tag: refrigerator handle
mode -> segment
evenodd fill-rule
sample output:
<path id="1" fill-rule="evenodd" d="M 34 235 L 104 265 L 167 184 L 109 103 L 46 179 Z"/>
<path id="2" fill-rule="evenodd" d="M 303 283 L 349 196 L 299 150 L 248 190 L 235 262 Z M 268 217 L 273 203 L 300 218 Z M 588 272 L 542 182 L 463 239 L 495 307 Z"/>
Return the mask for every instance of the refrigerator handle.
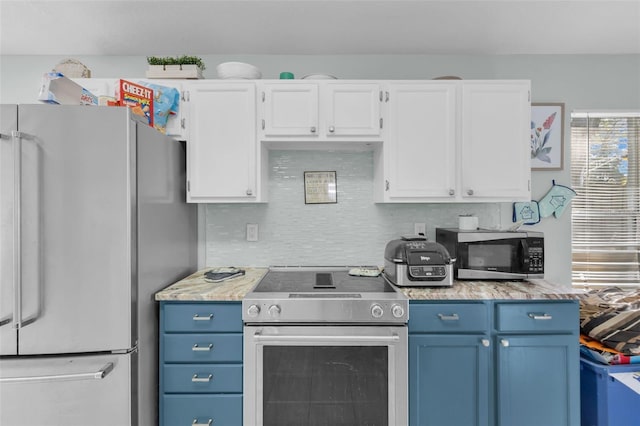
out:
<path id="1" fill-rule="evenodd" d="M 100 380 L 106 377 L 114 368 L 114 364 L 110 362 L 105 365 L 99 370 L 94 372 L 78 373 L 54 375 L 31 376 L 0 378 L 0 383 L 21 383 L 44 382 L 72 381 L 85 380 Z"/>
<path id="2" fill-rule="evenodd" d="M 17 131 L 12 131 L 13 149 L 14 192 L 13 207 L 13 262 L 14 278 L 13 283 L 14 305 L 14 328 L 19 329 L 22 327 L 22 285 L 21 232 L 21 212 L 22 176 L 21 141 L 22 133 Z"/>

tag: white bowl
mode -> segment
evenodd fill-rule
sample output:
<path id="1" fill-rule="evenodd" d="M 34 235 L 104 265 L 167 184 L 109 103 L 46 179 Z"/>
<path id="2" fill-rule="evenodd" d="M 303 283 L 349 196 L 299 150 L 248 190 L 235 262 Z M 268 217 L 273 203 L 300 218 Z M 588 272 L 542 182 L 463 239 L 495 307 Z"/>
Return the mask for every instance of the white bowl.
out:
<path id="1" fill-rule="evenodd" d="M 262 76 L 261 71 L 256 67 L 250 64 L 239 62 L 227 62 L 219 64 L 216 68 L 218 77 L 222 79 L 260 79 Z"/>
<path id="2" fill-rule="evenodd" d="M 304 76 L 303 75 L 302 79 L 324 80 L 325 79 L 336 79 L 338 78 L 332 75 L 322 74 L 309 74 Z"/>

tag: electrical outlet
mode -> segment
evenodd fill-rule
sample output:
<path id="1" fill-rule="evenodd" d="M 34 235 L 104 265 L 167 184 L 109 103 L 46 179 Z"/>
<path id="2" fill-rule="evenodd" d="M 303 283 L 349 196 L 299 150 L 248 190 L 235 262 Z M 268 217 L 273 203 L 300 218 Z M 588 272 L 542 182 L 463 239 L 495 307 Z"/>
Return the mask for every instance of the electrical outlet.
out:
<path id="1" fill-rule="evenodd" d="M 258 241 L 258 233 L 259 227 L 258 229 L 258 224 L 247 224 L 246 227 L 246 240 L 252 242 Z"/>
<path id="2" fill-rule="evenodd" d="M 415 235 L 419 235 L 426 236 L 426 224 L 424 223 L 414 223 L 414 233 Z"/>

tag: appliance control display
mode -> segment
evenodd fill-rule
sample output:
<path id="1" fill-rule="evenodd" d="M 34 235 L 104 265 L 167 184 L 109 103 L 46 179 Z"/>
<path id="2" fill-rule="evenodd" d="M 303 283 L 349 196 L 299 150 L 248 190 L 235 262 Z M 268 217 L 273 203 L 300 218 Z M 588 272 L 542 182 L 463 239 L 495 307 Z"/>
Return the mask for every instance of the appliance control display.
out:
<path id="1" fill-rule="evenodd" d="M 420 266 L 409 266 L 409 272 L 410 276 L 416 278 L 427 278 L 446 277 L 446 270 L 445 266 L 434 266 L 422 265 Z"/>

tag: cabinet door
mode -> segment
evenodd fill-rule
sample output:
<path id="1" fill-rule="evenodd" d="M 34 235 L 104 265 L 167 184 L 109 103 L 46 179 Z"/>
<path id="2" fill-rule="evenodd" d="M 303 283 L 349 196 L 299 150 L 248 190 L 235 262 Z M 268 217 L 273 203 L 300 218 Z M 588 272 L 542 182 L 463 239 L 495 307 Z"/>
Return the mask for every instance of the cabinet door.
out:
<path id="1" fill-rule="evenodd" d="M 410 426 L 470 425 L 479 426 L 488 426 L 490 351 L 489 338 L 482 335 L 420 335 L 409 335 L 409 410 Z"/>
<path id="2" fill-rule="evenodd" d="M 506 82 L 462 82 L 462 93 L 461 187 L 462 197 L 482 201 L 486 199 L 523 200 L 530 200 L 530 85 L 528 81 L 508 81 Z"/>
<path id="3" fill-rule="evenodd" d="M 497 424 L 503 426 L 517 425 L 522 426 L 538 426 L 542 425 L 573 426 L 579 425 L 579 352 L 577 335 L 566 335 L 509 336 L 497 335 Z"/>
<path id="4" fill-rule="evenodd" d="M 392 84 L 389 89 L 388 114 L 388 136 L 384 143 L 385 179 L 385 200 L 390 201 L 405 199 L 435 198 L 452 199 L 455 195 L 456 150 L 455 146 L 456 88 L 455 84 Z"/>
<path id="5" fill-rule="evenodd" d="M 380 135 L 382 125 L 380 112 L 381 94 L 379 84 L 350 84 L 328 83 L 325 89 L 323 107 L 324 120 L 322 133 L 328 136 L 368 136 Z"/>
<path id="6" fill-rule="evenodd" d="M 319 108 L 318 88 L 317 84 L 273 83 L 264 85 L 263 90 L 263 109 L 262 132 L 264 136 L 312 136 L 317 137 L 319 132 L 319 118 L 318 114 Z"/>
<path id="7" fill-rule="evenodd" d="M 188 170 L 188 202 L 225 202 L 256 201 L 258 195 L 257 180 L 257 144 L 255 136 L 255 83 L 195 83 L 189 87 L 190 101 L 190 115 L 189 138 L 187 146 Z"/>

